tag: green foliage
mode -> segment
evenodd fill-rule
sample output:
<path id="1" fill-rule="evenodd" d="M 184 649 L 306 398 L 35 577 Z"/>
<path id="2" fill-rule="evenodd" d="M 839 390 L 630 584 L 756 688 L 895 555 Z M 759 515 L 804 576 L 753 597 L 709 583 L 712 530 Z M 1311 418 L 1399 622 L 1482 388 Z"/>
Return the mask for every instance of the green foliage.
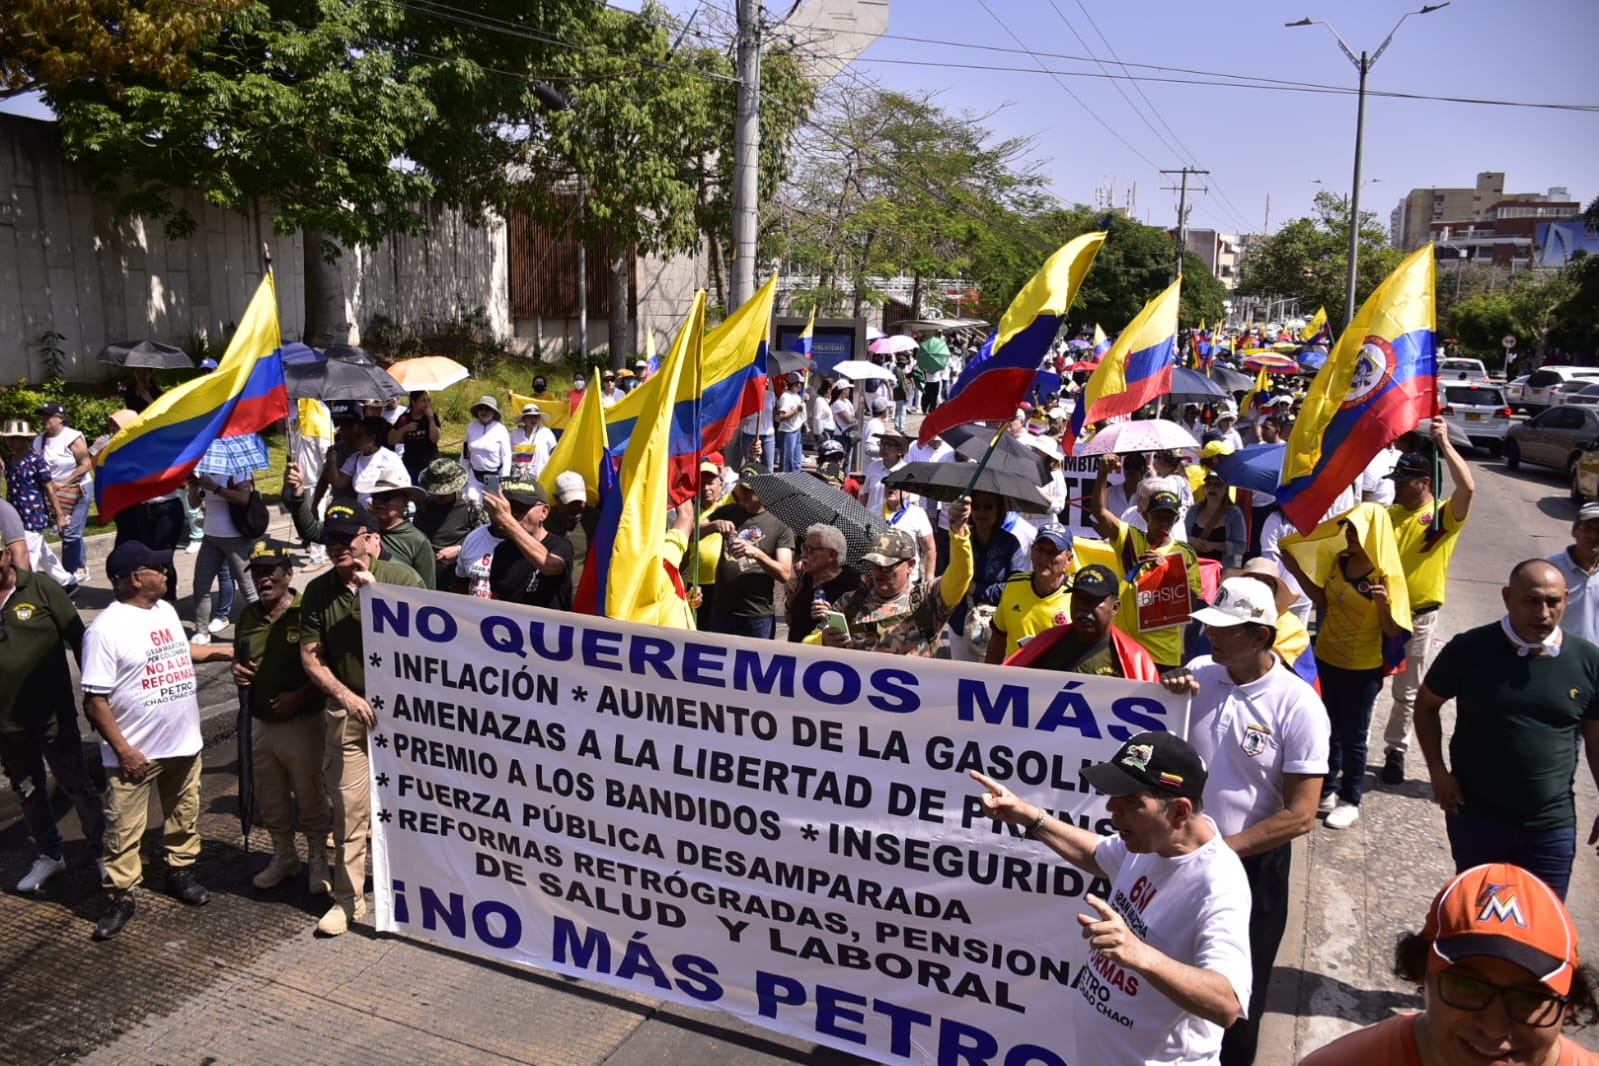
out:
<path id="1" fill-rule="evenodd" d="M 47 402 L 61 402 L 66 409 L 66 424 L 79 429 L 92 439 L 103 432 L 109 415 L 124 406 L 120 396 L 99 394 L 80 385 L 66 386 L 64 382 L 57 381 L 38 386 L 21 383 L 13 387 L 0 387 L 0 420 L 15 419 L 26 421 L 37 430 L 40 424 L 38 413 L 40 406 Z"/>
<path id="2" fill-rule="evenodd" d="M 79 79 L 97 79 L 115 86 L 128 76 L 155 79 L 167 85 L 178 85 L 189 75 L 188 50 L 203 36 L 216 30 L 245 0 L 209 0 L 204 5 L 187 0 L 9 0 L 0 11 L 0 95 L 6 96 Z"/>
<path id="3" fill-rule="evenodd" d="M 58 386 L 65 381 L 65 352 L 61 345 L 66 336 L 54 330 L 47 330 L 39 338 L 41 356 L 45 367 L 45 379 L 47 383 Z"/>
<path id="4" fill-rule="evenodd" d="M 1315 196 L 1315 217 L 1290 220 L 1275 233 L 1252 246 L 1243 266 L 1243 275 L 1237 290 L 1240 295 L 1274 298 L 1298 297 L 1305 308 L 1325 307 L 1333 324 L 1344 321 L 1350 220 L 1347 201 L 1325 190 Z M 1388 246 L 1386 234 L 1373 213 L 1361 212 L 1359 235 L 1359 269 L 1356 292 L 1357 306 L 1398 266 L 1403 254 Z"/>

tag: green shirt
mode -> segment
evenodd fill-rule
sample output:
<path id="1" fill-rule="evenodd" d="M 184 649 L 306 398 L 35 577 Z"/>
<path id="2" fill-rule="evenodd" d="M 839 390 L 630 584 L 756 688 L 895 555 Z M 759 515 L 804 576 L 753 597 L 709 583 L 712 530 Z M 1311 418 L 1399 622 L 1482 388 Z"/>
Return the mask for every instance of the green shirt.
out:
<path id="1" fill-rule="evenodd" d="M 407 521 L 402 521 L 393 528 L 380 532 L 382 547 L 381 558 L 407 565 L 418 575 L 426 588 L 436 588 L 437 565 L 434 550 L 428 536 Z M 297 534 L 306 541 L 320 542 L 323 537 L 324 525 L 311 506 L 311 496 L 303 493 L 297 497 L 285 496 Z"/>
<path id="2" fill-rule="evenodd" d="M 6 637 L 0 644 L 0 733 L 24 732 L 43 727 L 55 718 L 76 716 L 75 693 L 67 661 L 68 646 L 80 643 L 85 626 L 62 586 L 48 577 L 28 571 L 16 570 L 14 590 L 0 608 L 0 624 L 5 627 Z"/>
<path id="3" fill-rule="evenodd" d="M 263 720 L 278 720 L 271 710 L 271 701 L 279 695 L 300 689 L 309 682 L 300 658 L 299 646 L 301 635 L 301 594 L 295 591 L 292 604 L 275 619 L 269 619 L 264 605 L 258 602 L 246 606 L 235 628 L 235 658 L 255 663 L 255 673 L 248 690 L 252 715 Z M 320 713 L 325 705 L 325 698 L 319 692 L 302 706 L 297 715 Z"/>
<path id="4" fill-rule="evenodd" d="M 344 583 L 333 568 L 312 579 L 301 598 L 300 613 L 300 638 L 302 642 L 320 644 L 322 657 L 337 680 L 358 694 L 364 695 L 364 673 L 362 624 L 358 592 Z M 417 574 L 407 566 L 380 559 L 372 562 L 372 573 L 380 583 L 416 588 L 423 587 Z"/>
<path id="5" fill-rule="evenodd" d="M 1599 720 L 1599 647 L 1566 633 L 1558 656 L 1521 657 L 1497 622 L 1458 634 L 1439 653 L 1425 677 L 1425 687 L 1444 700 L 1456 700 L 1456 725 L 1449 744 L 1450 768 L 1462 789 L 1465 815 L 1535 830 L 1564 828 L 1576 825 L 1573 785 L 1584 722 Z"/>

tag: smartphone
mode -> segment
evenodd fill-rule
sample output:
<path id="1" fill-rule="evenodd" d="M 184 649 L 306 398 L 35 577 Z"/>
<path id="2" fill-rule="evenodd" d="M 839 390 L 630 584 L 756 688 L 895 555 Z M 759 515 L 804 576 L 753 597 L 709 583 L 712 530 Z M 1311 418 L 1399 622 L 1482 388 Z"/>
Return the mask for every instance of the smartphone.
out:
<path id="1" fill-rule="evenodd" d="M 487 474 L 483 479 L 484 486 L 487 493 L 496 494 L 500 493 L 501 479 L 500 474 Z"/>
<path id="2" fill-rule="evenodd" d="M 846 617 L 842 612 L 834 611 L 828 611 L 824 617 L 823 622 L 824 626 L 833 628 L 846 635 L 849 633 L 849 629 Z"/>

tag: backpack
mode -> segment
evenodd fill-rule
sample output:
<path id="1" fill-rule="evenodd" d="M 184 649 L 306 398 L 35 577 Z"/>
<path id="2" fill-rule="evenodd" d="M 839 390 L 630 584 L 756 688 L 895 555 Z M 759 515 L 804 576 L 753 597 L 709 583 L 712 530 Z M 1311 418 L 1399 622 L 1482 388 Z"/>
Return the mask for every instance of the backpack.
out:
<path id="1" fill-rule="evenodd" d="M 252 488 L 248 500 L 243 504 L 228 503 L 229 514 L 241 537 L 253 540 L 264 535 L 269 525 L 270 518 L 266 505 L 258 490 Z"/>

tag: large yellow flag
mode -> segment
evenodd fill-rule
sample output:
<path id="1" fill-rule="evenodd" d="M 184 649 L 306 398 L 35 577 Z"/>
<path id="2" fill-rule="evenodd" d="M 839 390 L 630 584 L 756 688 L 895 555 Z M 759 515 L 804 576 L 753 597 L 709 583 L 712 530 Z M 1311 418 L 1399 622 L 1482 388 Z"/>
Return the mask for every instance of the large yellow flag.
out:
<path id="1" fill-rule="evenodd" d="M 596 503 L 599 478 L 599 466 L 608 446 L 605 419 L 599 389 L 595 384 L 584 391 L 578 410 L 571 419 L 539 477 L 540 482 L 553 500 L 555 491 L 555 479 L 562 472 L 571 470 L 582 474 L 591 495 L 590 503 Z M 601 377 L 596 367 L 589 380 L 596 383 Z"/>
<path id="2" fill-rule="evenodd" d="M 604 566 L 604 615 L 615 619 L 692 629 L 692 623 L 675 570 L 683 552 L 681 543 L 666 559 L 668 487 L 672 463 L 675 404 L 657 403 L 641 411 L 622 458 L 619 473 L 621 504 Z M 704 335 L 705 291 L 698 291 L 689 314 L 656 374 L 663 379 L 662 396 L 676 396 L 682 381 L 701 360 Z M 603 518 L 596 542 L 603 541 L 607 520 Z"/>

